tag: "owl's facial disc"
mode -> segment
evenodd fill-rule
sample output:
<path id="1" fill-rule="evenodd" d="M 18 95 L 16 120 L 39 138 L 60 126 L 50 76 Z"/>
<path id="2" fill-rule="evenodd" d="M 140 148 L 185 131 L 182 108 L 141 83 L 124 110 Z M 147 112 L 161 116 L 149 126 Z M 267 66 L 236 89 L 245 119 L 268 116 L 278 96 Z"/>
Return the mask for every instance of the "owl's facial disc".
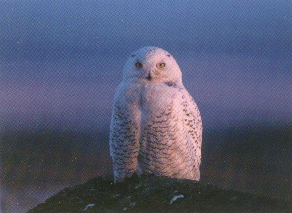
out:
<path id="1" fill-rule="evenodd" d="M 180 69 L 175 60 L 169 53 L 160 48 L 154 47 L 145 47 L 140 49 L 133 53 L 127 62 L 124 68 L 124 80 L 128 81 L 129 80 L 134 80 L 136 81 L 141 80 L 145 82 L 152 83 L 175 82 L 179 83 L 182 82 L 182 77 Z"/>
<path id="2" fill-rule="evenodd" d="M 151 63 L 151 61 L 148 61 L 142 62 L 139 61 L 135 63 L 135 66 L 138 71 L 140 71 L 143 77 L 141 77 L 149 81 L 157 80 L 165 75 L 165 71 L 164 69 L 166 65 L 167 64 L 163 61 Z"/>

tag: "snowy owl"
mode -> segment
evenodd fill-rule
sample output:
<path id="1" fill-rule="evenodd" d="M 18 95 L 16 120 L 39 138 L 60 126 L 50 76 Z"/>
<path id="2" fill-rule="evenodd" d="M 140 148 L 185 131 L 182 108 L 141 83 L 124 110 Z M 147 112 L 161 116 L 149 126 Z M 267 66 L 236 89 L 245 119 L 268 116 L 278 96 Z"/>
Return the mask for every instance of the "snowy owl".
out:
<path id="1" fill-rule="evenodd" d="M 182 73 L 175 59 L 166 51 L 160 48 L 154 47 L 145 47 L 138 50 L 131 55 L 124 66 L 123 75 L 123 79 L 117 88 L 115 93 L 110 130 L 110 153 L 113 160 L 113 166 L 115 182 L 121 182 L 127 177 L 131 177 L 135 172 L 138 176 L 144 174 L 154 174 L 154 175 L 195 180 L 200 180 L 200 175 L 202 132 L 202 125 L 200 113 L 196 104 L 182 83 Z"/>

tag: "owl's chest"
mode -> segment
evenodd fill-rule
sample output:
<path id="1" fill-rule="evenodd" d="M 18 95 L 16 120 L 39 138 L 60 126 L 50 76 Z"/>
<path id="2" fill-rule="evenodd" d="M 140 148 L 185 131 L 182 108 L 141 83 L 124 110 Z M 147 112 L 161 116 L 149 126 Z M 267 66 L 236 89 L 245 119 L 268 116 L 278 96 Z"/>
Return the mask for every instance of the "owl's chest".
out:
<path id="1" fill-rule="evenodd" d="M 170 87 L 165 84 L 145 84 L 147 85 L 139 84 L 131 85 L 131 87 L 128 86 L 119 96 L 124 100 L 125 106 L 124 107 L 134 114 L 136 111 L 140 111 L 143 114 L 156 114 L 156 112 L 160 112 L 165 110 L 168 106 L 172 105 L 173 102 L 177 94 L 177 88 Z"/>
<path id="2" fill-rule="evenodd" d="M 141 110 L 146 113 L 150 114 L 154 114 L 157 112 L 164 111 L 168 106 L 172 104 L 174 99 L 175 99 L 176 94 L 176 90 L 167 86 L 168 85 L 160 84 L 156 84 L 152 85 L 146 85 L 142 91 L 141 90 L 140 104 Z"/>

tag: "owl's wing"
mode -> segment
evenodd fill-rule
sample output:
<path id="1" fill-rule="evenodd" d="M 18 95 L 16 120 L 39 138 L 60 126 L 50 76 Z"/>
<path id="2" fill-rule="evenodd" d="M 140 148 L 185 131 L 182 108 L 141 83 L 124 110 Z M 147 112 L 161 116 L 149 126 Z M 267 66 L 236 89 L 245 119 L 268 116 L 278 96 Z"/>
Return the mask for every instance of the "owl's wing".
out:
<path id="1" fill-rule="evenodd" d="M 201 156 L 202 134 L 202 122 L 200 113 L 197 105 L 192 97 L 185 88 L 180 88 L 179 91 L 180 95 L 177 96 L 177 102 L 179 102 L 181 106 L 176 108 L 180 109 L 181 121 L 182 122 L 187 134 L 187 145 L 188 147 L 191 152 L 193 163 L 193 170 L 196 174 L 198 180 L 200 176 L 199 169 L 201 162 Z"/>
<path id="2" fill-rule="evenodd" d="M 173 177 L 176 178 L 184 178 L 188 179 L 199 180 L 200 176 L 199 168 L 201 161 L 202 126 L 200 114 L 196 104 L 188 92 L 183 86 L 179 87 L 174 84 L 169 84 L 164 90 L 153 93 L 153 97 L 157 93 L 159 98 L 153 100 L 159 101 L 159 105 L 157 102 L 153 103 L 154 108 L 151 110 L 151 114 L 144 125 L 141 143 L 140 159 L 139 163 L 146 173 L 156 173 L 160 175 Z M 164 96 L 160 95 L 162 93 L 166 94 Z"/>
<path id="3" fill-rule="evenodd" d="M 135 114 L 135 110 L 131 109 L 131 105 L 126 102 L 124 94 L 118 94 L 115 98 L 113 108 L 110 130 L 110 138 L 109 142 L 110 146 L 110 153 L 112 157 L 113 161 L 113 165 L 115 181 L 119 182 L 123 181 L 125 177 L 130 177 L 137 169 L 138 162 L 137 158 L 139 153 L 139 129 L 137 123 L 137 118 Z"/>

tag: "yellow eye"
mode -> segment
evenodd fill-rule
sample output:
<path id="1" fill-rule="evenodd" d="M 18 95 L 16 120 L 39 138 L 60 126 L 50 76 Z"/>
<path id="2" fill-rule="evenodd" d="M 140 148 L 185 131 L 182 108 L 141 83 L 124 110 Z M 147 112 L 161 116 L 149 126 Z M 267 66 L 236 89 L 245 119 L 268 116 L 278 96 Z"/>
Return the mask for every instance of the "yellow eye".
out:
<path id="1" fill-rule="evenodd" d="M 167 65 L 164 63 L 159 63 L 155 66 L 160 69 L 161 69 L 165 67 Z"/>
<path id="2" fill-rule="evenodd" d="M 135 66 L 138 68 L 142 68 L 143 66 L 143 64 L 139 62 L 135 63 Z"/>

